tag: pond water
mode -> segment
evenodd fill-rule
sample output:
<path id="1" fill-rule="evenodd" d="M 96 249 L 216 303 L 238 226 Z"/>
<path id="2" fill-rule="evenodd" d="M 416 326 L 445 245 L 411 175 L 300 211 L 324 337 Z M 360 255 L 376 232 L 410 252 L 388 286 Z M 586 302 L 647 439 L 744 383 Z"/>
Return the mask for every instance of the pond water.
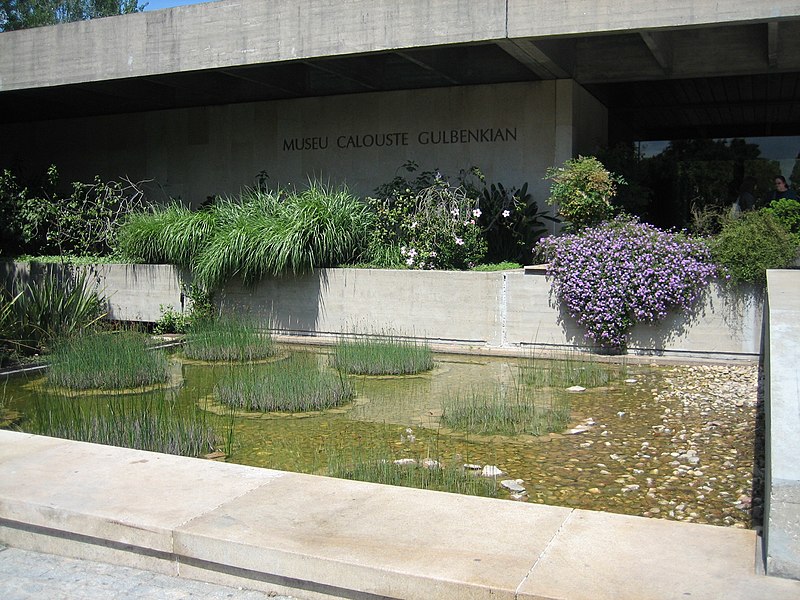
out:
<path id="1" fill-rule="evenodd" d="M 428 374 L 398 377 L 354 377 L 356 401 L 328 412 L 303 415 L 236 413 L 234 447 L 228 462 L 324 475 L 331 453 L 391 452 L 393 458 L 432 458 L 497 467 L 507 474 L 500 479 L 521 480 L 530 502 L 740 527 L 750 527 L 757 374 L 756 365 L 718 366 L 709 365 L 679 366 L 631 365 L 607 386 L 573 394 L 560 390 L 541 393 L 545 405 L 554 395 L 568 395 L 571 407 L 571 425 L 590 422 L 584 433 L 510 437 L 470 435 L 440 427 L 441 398 L 496 382 L 514 386 L 520 375 L 520 359 L 438 354 L 436 368 Z M 213 403 L 213 388 L 218 379 L 236 367 L 179 362 L 183 383 L 175 392 L 185 402 Z M 37 392 L 37 380 L 15 378 L 5 384 L 6 407 L 25 414 L 26 405 Z M 326 352 L 318 351 L 319 361 L 327 363 Z M 15 426 L 25 430 L 24 419 Z"/>

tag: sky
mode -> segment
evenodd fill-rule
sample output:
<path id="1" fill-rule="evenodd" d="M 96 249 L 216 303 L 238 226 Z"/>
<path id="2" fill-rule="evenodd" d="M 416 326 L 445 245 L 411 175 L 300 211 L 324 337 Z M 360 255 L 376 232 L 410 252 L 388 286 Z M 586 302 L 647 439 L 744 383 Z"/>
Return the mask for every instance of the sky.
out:
<path id="1" fill-rule="evenodd" d="M 183 5 L 194 4 L 210 0 L 141 0 L 141 4 L 147 2 L 147 6 L 145 7 L 145 11 L 159 10 L 160 9 Z"/>

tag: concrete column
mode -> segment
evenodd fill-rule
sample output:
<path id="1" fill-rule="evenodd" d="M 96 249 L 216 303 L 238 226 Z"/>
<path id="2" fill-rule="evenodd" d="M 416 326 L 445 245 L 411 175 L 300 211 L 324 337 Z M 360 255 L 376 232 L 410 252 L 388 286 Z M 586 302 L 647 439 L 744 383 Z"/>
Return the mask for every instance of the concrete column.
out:
<path id="1" fill-rule="evenodd" d="M 766 444 L 765 537 L 767 574 L 787 578 L 800 579 L 800 371 L 797 367 L 797 354 L 800 332 L 800 271 L 786 270 L 767 272 L 768 304 L 766 308 L 765 373 Z"/>

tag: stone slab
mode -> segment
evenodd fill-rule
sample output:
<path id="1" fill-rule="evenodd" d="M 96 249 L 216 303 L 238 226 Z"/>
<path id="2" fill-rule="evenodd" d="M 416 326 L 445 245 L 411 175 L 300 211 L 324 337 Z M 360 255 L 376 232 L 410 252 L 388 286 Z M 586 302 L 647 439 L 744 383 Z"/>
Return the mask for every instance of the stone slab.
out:
<path id="1" fill-rule="evenodd" d="M 524 504 L 303 475 L 292 474 L 243 496 L 177 529 L 174 546 L 180 555 L 213 562 L 225 561 L 239 568 L 276 573 L 337 588 L 395 598 L 422 599 L 514 598 L 515 590 L 572 510 L 566 508 Z M 302 502 L 288 500 L 301 494 Z"/>
<path id="2" fill-rule="evenodd" d="M 754 531 L 677 522 L 582 510 L 575 510 L 536 564 L 527 580 L 520 586 L 519 595 L 520 599 L 567 598 L 574 600 L 644 600 L 719 598 L 748 600 L 761 599 L 768 600 L 800 598 L 800 583 L 757 575 L 754 569 L 754 559 L 756 555 L 756 535 Z"/>
<path id="3" fill-rule="evenodd" d="M 58 441 L 54 443 L 45 438 L 7 431 L 0 431 L 0 469 L 2 473 L 0 492 L 0 518 L 39 527 L 54 528 L 65 532 L 163 552 L 172 552 L 172 530 L 188 521 L 246 492 L 280 478 L 284 474 L 276 471 L 79 442 Z"/>

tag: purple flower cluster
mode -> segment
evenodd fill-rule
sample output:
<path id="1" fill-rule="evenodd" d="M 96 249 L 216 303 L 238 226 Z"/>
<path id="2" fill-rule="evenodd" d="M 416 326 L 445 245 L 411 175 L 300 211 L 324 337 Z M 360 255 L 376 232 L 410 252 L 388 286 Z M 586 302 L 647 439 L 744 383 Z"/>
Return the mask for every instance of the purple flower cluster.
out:
<path id="1" fill-rule="evenodd" d="M 663 319 L 670 309 L 677 307 L 686 309 L 692 306 L 710 279 L 716 276 L 717 270 L 704 243 L 691 239 L 680 233 L 667 232 L 630 218 L 620 218 L 572 235 L 545 238 L 537 245 L 549 261 L 548 276 L 552 278 L 553 290 L 570 314 L 586 331 L 587 338 L 604 348 L 620 349 L 625 347 L 629 330 L 636 323 L 648 323 Z"/>

